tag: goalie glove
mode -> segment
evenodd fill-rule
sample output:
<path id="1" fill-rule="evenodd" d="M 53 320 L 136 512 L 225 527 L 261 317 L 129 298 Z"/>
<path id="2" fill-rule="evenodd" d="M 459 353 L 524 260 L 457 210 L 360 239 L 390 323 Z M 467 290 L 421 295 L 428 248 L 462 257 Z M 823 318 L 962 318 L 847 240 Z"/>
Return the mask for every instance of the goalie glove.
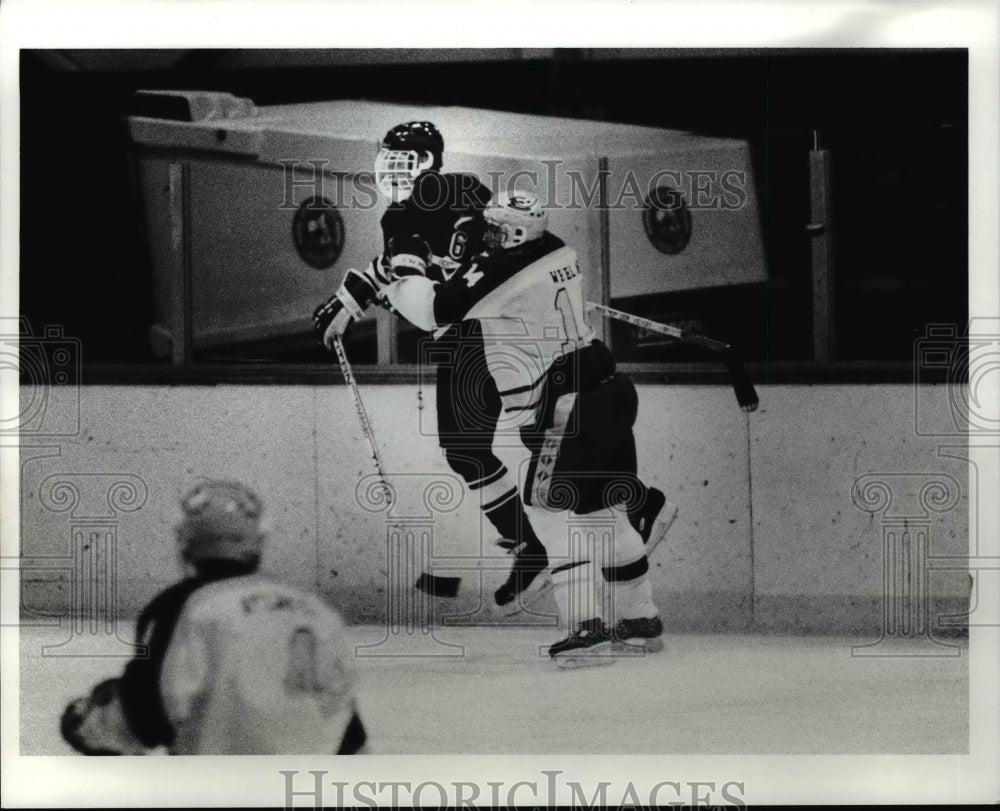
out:
<path id="1" fill-rule="evenodd" d="M 369 304 L 378 297 L 389 281 L 387 274 L 382 265 L 381 257 L 377 257 L 362 272 L 352 268 L 347 271 L 343 282 L 334 295 L 317 307 L 313 314 L 314 329 L 321 342 L 328 349 L 332 348 L 334 338 L 343 336 L 354 319 L 360 318 Z"/>
<path id="2" fill-rule="evenodd" d="M 132 733 L 125 718 L 118 694 L 118 679 L 108 679 L 95 686 L 89 696 L 79 698 L 70 703 L 63 712 L 60 723 L 61 736 L 77 751 L 85 755 L 143 755 L 149 752 Z"/>

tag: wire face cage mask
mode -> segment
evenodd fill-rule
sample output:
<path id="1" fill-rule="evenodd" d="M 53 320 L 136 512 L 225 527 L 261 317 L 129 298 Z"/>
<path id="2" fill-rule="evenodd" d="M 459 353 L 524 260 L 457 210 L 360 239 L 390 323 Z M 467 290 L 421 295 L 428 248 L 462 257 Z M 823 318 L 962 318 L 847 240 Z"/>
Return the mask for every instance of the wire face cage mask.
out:
<path id="1" fill-rule="evenodd" d="M 525 228 L 512 228 L 506 224 L 487 221 L 487 225 L 483 238 L 484 248 L 492 254 L 518 246 L 525 241 Z"/>
<path id="2" fill-rule="evenodd" d="M 414 180 L 427 167 L 422 164 L 419 153 L 414 150 L 400 150 L 381 147 L 375 159 L 375 177 L 380 192 L 392 202 L 404 202 L 412 192 Z"/>

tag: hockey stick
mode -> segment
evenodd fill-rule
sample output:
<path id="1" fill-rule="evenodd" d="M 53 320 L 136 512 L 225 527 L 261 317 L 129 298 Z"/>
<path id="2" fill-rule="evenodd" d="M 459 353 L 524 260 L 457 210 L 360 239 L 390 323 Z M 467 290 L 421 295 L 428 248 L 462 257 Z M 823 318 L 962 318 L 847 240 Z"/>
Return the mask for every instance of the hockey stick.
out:
<path id="1" fill-rule="evenodd" d="M 345 351 L 341 338 L 338 336 L 333 339 L 333 345 L 337 355 L 345 382 L 350 387 L 363 433 L 368 443 L 379 479 L 386 496 L 387 504 L 391 504 L 393 499 L 393 491 L 387 482 L 379 453 L 377 448 L 373 431 L 364 406 L 359 389 Z"/>
<path id="2" fill-rule="evenodd" d="M 596 310 L 608 317 L 681 340 L 703 346 L 718 354 L 729 372 L 731 382 L 739 404 L 742 410 L 749 413 L 755 410 L 760 402 L 748 372 L 732 346 L 723 342 L 690 333 L 677 327 L 663 324 L 593 302 L 587 302 L 588 308 Z"/>

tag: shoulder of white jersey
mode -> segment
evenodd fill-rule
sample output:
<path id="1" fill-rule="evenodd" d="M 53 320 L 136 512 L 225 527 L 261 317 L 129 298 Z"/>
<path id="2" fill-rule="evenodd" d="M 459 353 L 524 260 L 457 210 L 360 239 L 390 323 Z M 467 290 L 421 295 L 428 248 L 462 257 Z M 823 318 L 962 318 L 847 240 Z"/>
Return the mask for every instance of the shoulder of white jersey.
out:
<path id="1" fill-rule="evenodd" d="M 466 314 L 466 319 L 477 319 L 503 316 L 510 313 L 513 305 L 537 292 L 539 286 L 570 280 L 578 275 L 577 255 L 574 249 L 561 243 L 561 246 L 539 257 L 532 262 L 521 267 L 508 278 L 477 301 Z"/>
<path id="2" fill-rule="evenodd" d="M 283 607 L 291 607 L 322 616 L 333 625 L 342 626 L 340 615 L 317 594 L 261 573 L 254 573 L 213 581 L 199 588 L 187 601 L 184 612 L 188 620 L 196 622 L 211 621 L 225 615 L 249 617 L 261 611 Z"/>

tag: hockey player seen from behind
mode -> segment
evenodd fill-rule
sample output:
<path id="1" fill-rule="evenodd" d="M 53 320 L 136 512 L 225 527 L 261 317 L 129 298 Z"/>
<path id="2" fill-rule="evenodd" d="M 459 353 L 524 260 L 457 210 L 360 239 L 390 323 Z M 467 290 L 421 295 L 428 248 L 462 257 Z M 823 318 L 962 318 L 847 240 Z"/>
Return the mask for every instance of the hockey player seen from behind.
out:
<path id="1" fill-rule="evenodd" d="M 469 260 L 451 279 L 441 282 L 417 271 L 393 281 L 381 293 L 402 316 L 428 331 L 471 320 L 480 323 L 487 366 L 499 392 L 505 420 L 516 426 L 530 457 L 523 494 L 525 504 L 554 511 L 568 511 L 568 528 L 599 512 L 615 520 L 611 541 L 602 548 L 586 548 L 570 540 L 568 557 L 551 569 L 553 594 L 570 636 L 551 646 L 549 653 L 562 667 L 614 662 L 615 651 L 626 653 L 658 648 L 663 626 L 652 598 L 644 540 L 627 515 L 629 504 L 646 499 L 646 488 L 637 480 L 635 439 L 632 432 L 638 402 L 633 384 L 617 370 L 608 348 L 596 338 L 586 319 L 581 275 L 575 251 L 546 229 L 548 215 L 534 194 L 517 193 L 493 202 L 485 209 L 484 253 Z M 430 262 L 426 247 L 406 260 L 413 269 Z M 605 591 L 614 616 L 603 617 Z"/>
<path id="2" fill-rule="evenodd" d="M 181 503 L 183 516 L 177 527 L 178 552 L 188 576 L 155 597 L 140 614 L 136 640 L 148 650 L 131 660 L 120 677 L 102 682 L 88 696 L 72 702 L 62 716 L 61 731 L 66 741 L 83 754 L 145 754 L 164 749 L 171 754 L 355 754 L 364 752 L 366 734 L 356 708 L 352 654 L 340 616 L 315 595 L 259 574 L 258 568 L 265 541 L 260 525 L 262 506 L 257 496 L 240 483 L 207 480 L 190 491 Z"/>
<path id="3" fill-rule="evenodd" d="M 389 202 L 381 221 L 384 251 L 364 271 L 348 270 L 341 286 L 312 316 L 321 341 L 330 349 L 333 338 L 343 336 L 347 330 L 394 277 L 417 272 L 444 284 L 464 262 L 482 250 L 483 210 L 492 194 L 473 174 L 442 173 L 444 140 L 434 123 L 414 120 L 392 128 L 383 138 L 374 164 L 378 187 Z M 519 597 L 548 565 L 546 553 L 523 510 L 513 478 L 493 450 L 494 436 L 503 405 L 491 377 L 485 371 L 482 330 L 475 318 L 448 324 L 435 333 L 437 436 L 449 467 L 462 478 L 480 503 L 482 511 L 502 538 L 501 544 L 516 556 L 511 575 L 495 594 L 495 602 L 511 611 L 521 608 Z M 456 596 L 440 589 L 444 580 L 424 572 L 416 587 L 439 596 Z"/>

